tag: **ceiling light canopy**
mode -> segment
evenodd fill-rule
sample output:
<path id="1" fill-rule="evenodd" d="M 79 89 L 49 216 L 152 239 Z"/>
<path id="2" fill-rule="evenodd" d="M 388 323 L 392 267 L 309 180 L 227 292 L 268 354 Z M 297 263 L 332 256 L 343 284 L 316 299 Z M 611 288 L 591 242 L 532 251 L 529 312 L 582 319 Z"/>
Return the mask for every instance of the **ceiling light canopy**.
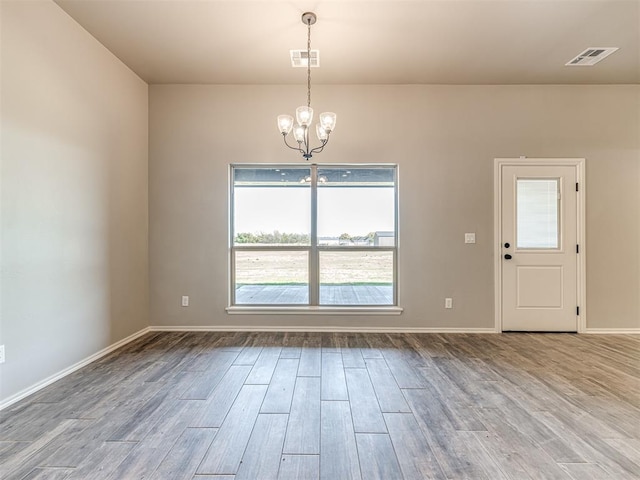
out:
<path id="1" fill-rule="evenodd" d="M 314 153 L 320 153 L 328 142 L 330 134 L 334 131 L 336 123 L 336 114 L 332 112 L 325 112 L 320 114 L 318 122 L 315 127 L 316 134 L 321 144 L 317 147 L 311 148 L 309 131 L 312 127 L 313 117 L 314 112 L 311 106 L 311 63 L 308 59 L 313 59 L 311 47 L 311 25 L 315 24 L 317 19 L 316 15 L 312 12 L 307 12 L 302 15 L 302 21 L 307 27 L 307 49 L 306 53 L 307 79 L 307 105 L 298 107 L 296 111 L 295 124 L 293 116 L 287 115 L 279 115 L 277 118 L 278 128 L 283 137 L 285 145 L 291 149 L 299 151 L 306 160 L 310 159 Z M 292 132 L 296 145 L 290 145 L 286 138 Z"/>

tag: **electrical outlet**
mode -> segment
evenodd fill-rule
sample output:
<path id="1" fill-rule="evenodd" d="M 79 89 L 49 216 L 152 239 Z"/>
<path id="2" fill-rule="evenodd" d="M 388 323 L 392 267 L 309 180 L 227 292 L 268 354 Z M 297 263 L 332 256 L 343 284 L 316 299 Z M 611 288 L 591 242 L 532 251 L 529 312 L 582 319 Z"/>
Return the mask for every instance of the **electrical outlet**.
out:
<path id="1" fill-rule="evenodd" d="M 0 345 L 0 364 L 4 363 L 5 361 L 5 347 L 4 345 Z"/>
<path id="2" fill-rule="evenodd" d="M 475 233 L 465 233 L 465 243 L 468 244 L 475 244 L 476 242 L 476 240 Z"/>
<path id="3" fill-rule="evenodd" d="M 453 299 L 451 298 L 445 298 L 445 308 L 448 309 L 452 309 L 453 307 Z"/>
<path id="4" fill-rule="evenodd" d="M 189 296 L 182 296 L 182 301 L 181 305 L 184 307 L 188 307 L 189 305 Z"/>

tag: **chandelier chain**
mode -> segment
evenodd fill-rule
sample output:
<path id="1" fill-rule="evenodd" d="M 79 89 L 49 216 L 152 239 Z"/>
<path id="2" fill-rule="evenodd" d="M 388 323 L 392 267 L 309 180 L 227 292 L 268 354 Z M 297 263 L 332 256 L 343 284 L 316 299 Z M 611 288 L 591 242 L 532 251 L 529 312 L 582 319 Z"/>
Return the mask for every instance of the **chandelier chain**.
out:
<path id="1" fill-rule="evenodd" d="M 307 62 L 308 64 L 307 69 L 307 73 L 308 101 L 307 106 L 310 107 L 311 101 L 311 19 L 308 19 L 307 22 L 308 30 L 307 53 Z"/>

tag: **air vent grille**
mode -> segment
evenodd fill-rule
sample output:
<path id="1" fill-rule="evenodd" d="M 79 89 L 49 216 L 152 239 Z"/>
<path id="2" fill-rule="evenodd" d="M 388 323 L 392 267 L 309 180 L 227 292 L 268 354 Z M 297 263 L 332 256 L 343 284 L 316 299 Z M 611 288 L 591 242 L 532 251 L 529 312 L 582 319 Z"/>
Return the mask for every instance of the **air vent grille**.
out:
<path id="1" fill-rule="evenodd" d="M 592 66 L 599 62 L 619 49 L 616 47 L 589 47 L 577 56 L 565 64 L 565 66 Z"/>
<path id="2" fill-rule="evenodd" d="M 307 68 L 307 50 L 290 50 L 291 61 L 292 67 L 298 68 L 299 67 Z M 319 50 L 313 50 L 313 48 L 310 52 L 311 56 L 311 67 L 320 67 L 319 55 Z"/>

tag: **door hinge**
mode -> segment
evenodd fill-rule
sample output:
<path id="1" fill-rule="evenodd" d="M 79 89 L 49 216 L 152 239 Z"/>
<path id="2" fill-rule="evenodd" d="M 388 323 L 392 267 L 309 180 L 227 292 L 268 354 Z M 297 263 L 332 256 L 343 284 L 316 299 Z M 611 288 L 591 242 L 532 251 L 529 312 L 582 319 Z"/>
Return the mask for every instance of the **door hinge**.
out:
<path id="1" fill-rule="evenodd" d="M 579 244 L 576 244 L 576 253 L 579 254 Z"/>
<path id="2" fill-rule="evenodd" d="M 579 190 L 579 184 L 577 181 L 575 185 L 576 192 L 580 191 Z"/>
<path id="3" fill-rule="evenodd" d="M 576 315 L 579 316 L 580 314 L 580 308 L 578 305 L 576 308 Z"/>

